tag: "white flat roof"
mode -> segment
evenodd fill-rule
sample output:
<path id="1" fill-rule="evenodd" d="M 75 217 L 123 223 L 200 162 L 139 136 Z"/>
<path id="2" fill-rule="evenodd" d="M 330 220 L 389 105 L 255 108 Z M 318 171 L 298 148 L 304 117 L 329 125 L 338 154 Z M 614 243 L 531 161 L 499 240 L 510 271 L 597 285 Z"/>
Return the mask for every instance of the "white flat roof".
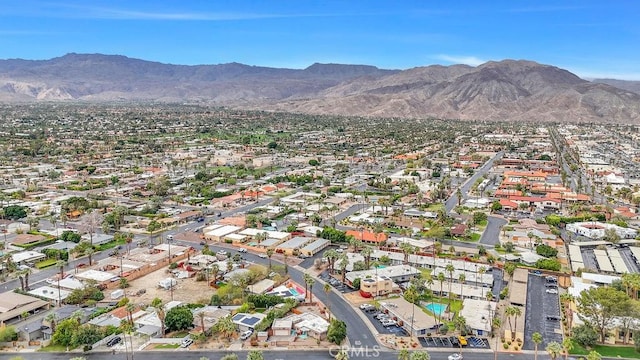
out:
<path id="1" fill-rule="evenodd" d="M 118 276 L 107 272 L 91 269 L 77 274 L 74 276 L 78 278 L 85 279 L 94 280 L 98 282 L 103 282 L 108 281 L 115 278 L 118 278 Z"/>
<path id="2" fill-rule="evenodd" d="M 70 291 L 54 288 L 49 286 L 44 286 L 31 290 L 27 292 L 32 295 L 46 298 L 50 300 L 54 300 L 54 301 L 66 299 L 69 295 Z"/>
<path id="3" fill-rule="evenodd" d="M 216 237 L 222 237 L 228 235 L 228 234 L 236 232 L 242 228 L 237 226 L 231 225 L 226 225 L 221 227 L 205 233 L 205 236 Z"/>

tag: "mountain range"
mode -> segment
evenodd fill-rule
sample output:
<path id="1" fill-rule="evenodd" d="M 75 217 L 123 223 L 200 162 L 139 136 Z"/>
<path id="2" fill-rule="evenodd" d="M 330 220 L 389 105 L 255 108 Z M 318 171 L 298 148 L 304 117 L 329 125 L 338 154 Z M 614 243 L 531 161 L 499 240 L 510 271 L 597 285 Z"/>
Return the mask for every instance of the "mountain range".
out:
<path id="1" fill-rule="evenodd" d="M 26 60 L 18 59 L 0 60 L 0 102 L 69 101 L 108 102 L 186 102 L 242 108 L 317 114 L 421 118 L 432 117 L 452 119 L 640 123 L 640 82 L 605 79 L 587 81 L 563 69 L 526 60 L 506 60 L 486 63 L 476 67 L 464 65 L 441 66 L 437 65 L 401 70 L 387 70 L 365 65 L 314 64 L 304 69 L 287 69 L 252 66 L 236 63 L 213 65 L 171 65 L 114 55 L 90 54 L 68 54 L 51 60 Z"/>

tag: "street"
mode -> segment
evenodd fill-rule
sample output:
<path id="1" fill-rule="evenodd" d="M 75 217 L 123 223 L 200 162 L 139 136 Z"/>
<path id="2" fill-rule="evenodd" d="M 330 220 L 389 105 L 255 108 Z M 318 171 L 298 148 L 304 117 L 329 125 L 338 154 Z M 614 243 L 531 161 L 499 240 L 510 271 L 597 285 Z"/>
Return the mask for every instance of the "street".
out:
<path id="1" fill-rule="evenodd" d="M 468 193 L 471 187 L 475 182 L 478 179 L 489 171 L 493 165 L 493 162 L 499 159 L 504 155 L 504 151 L 499 151 L 496 155 L 486 162 L 483 166 L 476 170 L 474 174 L 460 187 L 460 189 L 463 199 L 466 199 Z M 455 192 L 446 200 L 445 205 L 446 212 L 449 213 L 456 207 L 458 203 L 458 199 Z"/>
<path id="2" fill-rule="evenodd" d="M 489 245 L 494 246 L 499 243 L 499 236 L 501 228 L 509 222 L 501 217 L 492 216 L 488 216 L 487 220 L 488 222 L 486 227 L 480 239 L 479 243 L 483 245 Z"/>

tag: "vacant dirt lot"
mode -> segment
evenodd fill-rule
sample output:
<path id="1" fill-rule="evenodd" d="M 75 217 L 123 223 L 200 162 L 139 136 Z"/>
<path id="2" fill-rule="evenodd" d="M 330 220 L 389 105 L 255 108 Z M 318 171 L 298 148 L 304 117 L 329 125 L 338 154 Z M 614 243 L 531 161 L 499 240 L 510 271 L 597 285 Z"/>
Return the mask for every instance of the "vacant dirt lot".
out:
<path id="1" fill-rule="evenodd" d="M 161 299 L 165 302 L 171 301 L 171 292 L 157 286 L 160 280 L 170 277 L 165 268 L 162 268 L 143 277 L 130 282 L 130 287 L 125 290 L 126 295 L 133 302 L 137 304 L 150 304 L 153 299 L 157 297 Z M 211 296 L 215 293 L 215 289 L 207 287 L 206 281 L 196 282 L 195 277 L 186 279 L 176 279 L 178 283 L 173 287 L 173 300 L 181 301 L 187 303 L 195 303 L 204 299 L 208 303 Z M 141 289 L 145 289 L 146 293 L 139 296 L 134 295 Z"/>

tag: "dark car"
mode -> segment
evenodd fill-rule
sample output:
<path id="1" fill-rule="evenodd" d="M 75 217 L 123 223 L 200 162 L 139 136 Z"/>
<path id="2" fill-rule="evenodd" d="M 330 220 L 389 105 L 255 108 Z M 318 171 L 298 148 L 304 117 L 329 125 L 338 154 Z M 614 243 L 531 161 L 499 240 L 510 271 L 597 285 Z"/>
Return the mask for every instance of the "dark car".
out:
<path id="1" fill-rule="evenodd" d="M 561 320 L 560 316 L 558 316 L 550 315 L 546 317 L 548 319 L 546 320 L 555 321 L 559 321 Z"/>
<path id="2" fill-rule="evenodd" d="M 122 338 L 119 336 L 117 336 L 107 341 L 106 345 L 109 347 L 111 347 L 121 342 Z"/>

